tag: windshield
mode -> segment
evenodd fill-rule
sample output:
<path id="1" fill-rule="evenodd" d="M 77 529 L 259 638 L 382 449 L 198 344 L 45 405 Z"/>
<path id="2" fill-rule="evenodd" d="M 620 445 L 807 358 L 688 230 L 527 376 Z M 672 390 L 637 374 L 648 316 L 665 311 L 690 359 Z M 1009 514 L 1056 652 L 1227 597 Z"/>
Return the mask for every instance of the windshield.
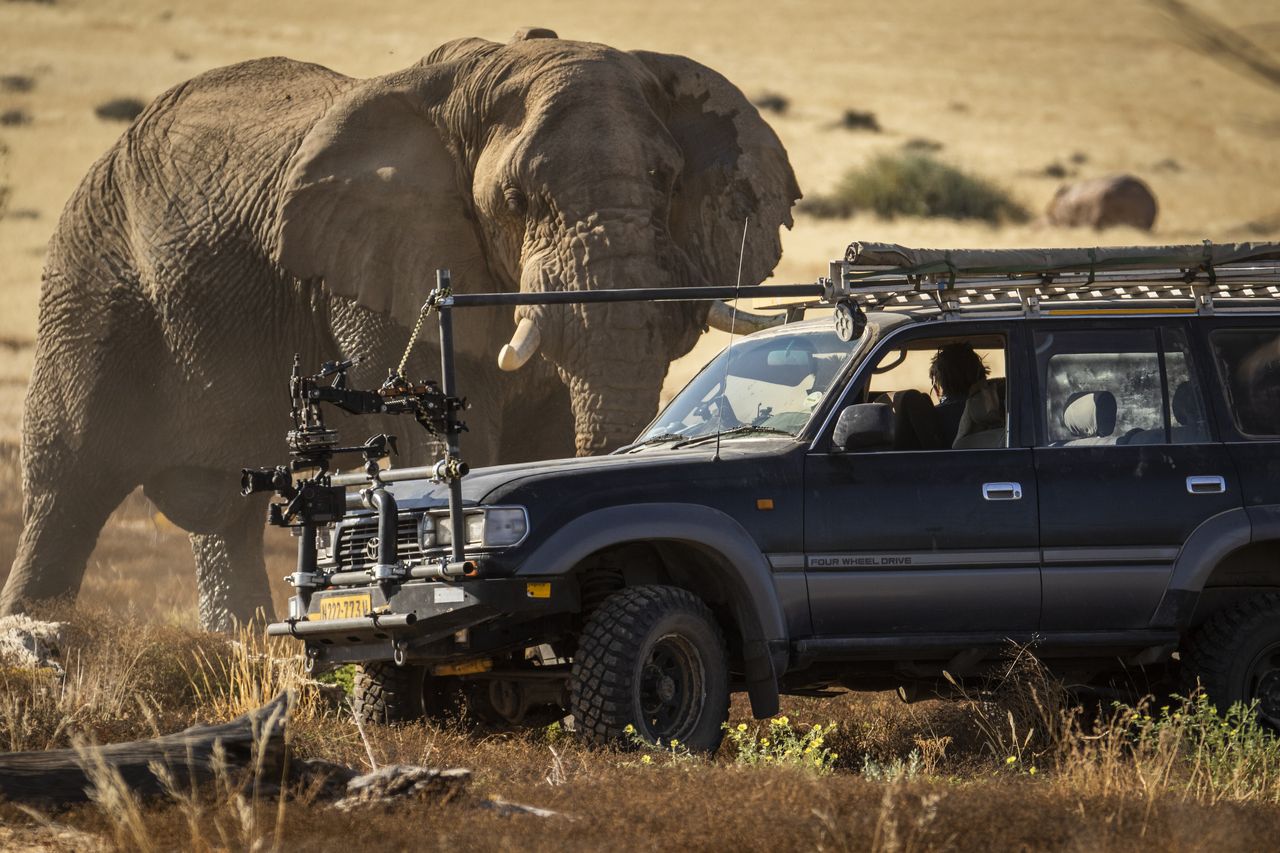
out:
<path id="1" fill-rule="evenodd" d="M 810 328 L 789 334 L 771 334 L 756 340 L 749 338 L 736 342 L 715 358 L 670 403 L 635 443 L 688 439 L 732 431 L 740 435 L 767 433 L 798 435 L 859 342 L 843 342 L 829 327 L 821 329 Z"/>

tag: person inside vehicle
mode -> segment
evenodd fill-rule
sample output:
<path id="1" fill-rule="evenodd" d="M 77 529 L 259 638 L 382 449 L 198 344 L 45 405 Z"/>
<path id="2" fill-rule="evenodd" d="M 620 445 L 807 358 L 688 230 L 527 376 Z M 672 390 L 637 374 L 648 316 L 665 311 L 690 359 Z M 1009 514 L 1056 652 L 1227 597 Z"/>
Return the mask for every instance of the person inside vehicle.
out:
<path id="1" fill-rule="evenodd" d="M 913 389 L 900 392 L 894 396 L 895 428 L 894 449 L 903 450 L 951 448 L 955 442 L 969 397 L 978 385 L 986 379 L 989 371 L 969 342 L 956 342 L 939 347 L 930 364 L 929 375 L 933 393 L 940 397 L 936 406 L 927 395 Z"/>
<path id="2" fill-rule="evenodd" d="M 938 417 L 941 436 L 945 447 L 953 446 L 969 398 L 978 384 L 987 378 L 989 370 L 969 342 L 959 342 L 945 345 L 938 350 L 931 363 L 930 376 L 934 393 L 938 395 L 939 403 L 933 408 Z"/>

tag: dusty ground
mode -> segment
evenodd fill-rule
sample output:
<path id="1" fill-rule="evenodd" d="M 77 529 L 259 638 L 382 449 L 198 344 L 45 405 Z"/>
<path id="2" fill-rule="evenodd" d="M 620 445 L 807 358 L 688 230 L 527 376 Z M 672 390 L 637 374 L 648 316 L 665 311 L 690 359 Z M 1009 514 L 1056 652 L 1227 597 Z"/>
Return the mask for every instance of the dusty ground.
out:
<path id="1" fill-rule="evenodd" d="M 1162 205 L 1155 233 L 1068 231 L 1036 224 L 999 228 L 946 221 L 855 219 L 837 222 L 798 217 L 776 280 L 812 281 L 851 239 L 882 240 L 918 245 L 995 246 L 1280 239 L 1280 88 L 1259 83 L 1189 49 L 1151 3 L 909 0 L 893 4 L 824 0 L 745 6 L 739 3 L 660 0 L 622 5 L 530 0 L 457 5 L 389 0 L 368 6 L 324 0 L 182 4 L 151 0 L 1 0 L 0 5 L 0 478 L 0 578 L 12 559 L 18 527 L 18 485 L 14 458 L 22 396 L 31 364 L 41 257 L 63 203 L 88 166 L 124 128 L 94 116 L 94 106 L 119 96 L 148 98 L 208 67 L 282 53 L 364 77 L 406 66 L 444 40 L 473 34 L 504 41 L 518 25 L 550 26 L 566 37 L 687 54 L 727 74 L 749 94 L 778 93 L 791 100 L 787 114 L 769 117 L 787 146 L 805 193 L 825 192 L 846 168 L 917 138 L 940 142 L 940 158 L 995 179 L 1038 213 L 1061 182 L 1044 171 L 1056 163 L 1084 177 L 1129 170 L 1150 183 Z M 883 833 L 893 822 L 897 849 L 1260 849 L 1274 839 L 1280 819 L 1274 805 L 1191 803 L 1173 787 L 1142 795 L 1142 785 L 1081 788 L 1002 775 L 997 757 L 949 765 L 914 787 L 881 788 L 858 777 L 856 761 L 822 780 L 769 771 L 751 777 L 731 766 L 661 768 L 649 776 L 620 760 L 572 752 L 566 785 L 546 784 L 553 756 L 541 742 L 448 738 L 425 729 L 378 736 L 383 760 L 457 760 L 483 767 L 481 790 L 572 812 L 582 819 L 545 829 L 442 806 L 423 806 L 396 816 L 396 833 L 377 837 L 378 846 L 409 847 L 412 827 L 430 826 L 435 846 L 567 846 L 816 847 L 895 849 Z M 187 538 L 137 497 L 117 511 L 91 561 L 84 598 L 136 622 L 190 622 L 195 612 Z M 831 712 L 845 724 L 897 732 L 876 742 L 877 755 L 902 757 L 937 717 L 906 716 L 884 699 L 838 701 Z M 1262 45 L 1280 44 L 1280 16 L 1269 2 L 1201 0 L 1196 4 L 1241 28 Z M 369 835 L 335 819 L 313 826 L 291 811 L 289 838 L 324 850 L 367 844 Z M 52 843 L 76 848 L 76 836 L 0 826 L 0 845 Z M 724 338 L 710 334 L 704 345 L 672 369 L 669 385 L 677 388 Z M 163 849 L 180 844 L 183 815 L 158 812 L 150 816 Z M 846 108 L 875 112 L 883 132 L 847 131 L 836 126 Z M 286 574 L 290 541 L 272 536 L 271 576 Z M 360 752 L 348 726 L 340 743 L 313 747 L 317 753 Z M 817 722 L 829 712 L 793 702 L 787 710 Z"/>

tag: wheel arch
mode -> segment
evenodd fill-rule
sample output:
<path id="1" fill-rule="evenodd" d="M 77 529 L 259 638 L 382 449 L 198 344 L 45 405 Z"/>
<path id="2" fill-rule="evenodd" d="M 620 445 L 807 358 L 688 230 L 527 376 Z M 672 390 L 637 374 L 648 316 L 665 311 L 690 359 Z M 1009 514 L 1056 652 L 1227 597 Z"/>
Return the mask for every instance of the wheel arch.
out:
<path id="1" fill-rule="evenodd" d="M 698 595 L 721 617 L 731 616 L 731 624 L 722 627 L 734 631 L 740 643 L 741 661 L 755 716 L 775 715 L 778 708 L 778 676 L 788 665 L 789 631 L 773 582 L 771 567 L 748 532 L 735 520 L 723 512 L 698 504 L 651 503 L 610 507 L 585 514 L 561 528 L 523 560 L 518 574 L 552 575 L 579 572 L 598 564 L 603 555 L 625 554 L 627 549 L 647 548 L 655 557 L 651 568 L 624 559 L 619 567 L 626 584 L 665 582 L 686 588 Z"/>
<path id="2" fill-rule="evenodd" d="M 1280 508 L 1271 507 L 1229 509 L 1204 521 L 1190 535 L 1175 560 L 1167 590 L 1152 620 L 1152 626 L 1187 628 L 1203 622 L 1216 611 L 1260 590 L 1280 587 Z"/>

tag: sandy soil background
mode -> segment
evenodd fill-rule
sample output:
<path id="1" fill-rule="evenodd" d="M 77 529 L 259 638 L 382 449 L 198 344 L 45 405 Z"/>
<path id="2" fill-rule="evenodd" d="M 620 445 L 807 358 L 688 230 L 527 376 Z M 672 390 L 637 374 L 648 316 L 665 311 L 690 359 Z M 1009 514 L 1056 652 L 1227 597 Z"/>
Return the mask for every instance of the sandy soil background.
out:
<path id="1" fill-rule="evenodd" d="M 786 115 L 768 116 L 788 148 L 804 192 L 825 193 L 846 169 L 915 138 L 941 142 L 940 159 L 990 177 L 1038 215 L 1062 181 L 1044 173 L 1055 162 L 1085 177 L 1129 171 L 1149 182 L 1161 204 L 1154 233 L 1067 231 L 1037 223 L 1001 228 L 939 220 L 857 218 L 823 222 L 802 215 L 785 239 L 779 281 L 812 281 L 851 239 L 952 246 L 1078 245 L 1280 239 L 1280 90 L 1196 52 L 1158 6 L 1145 2 L 947 0 L 904 0 L 891 4 L 850 0 L 782 0 L 767 4 L 657 0 L 630 4 L 498 0 L 468 4 L 390 0 L 368 5 L 323 0 L 186 4 L 161 0 L 3 0 L 0 4 L 0 188 L 8 188 L 0 219 L 0 442 L 16 443 L 23 391 L 30 368 L 43 250 L 65 201 L 85 171 L 126 126 L 95 117 L 94 107 L 114 97 L 150 98 L 204 69 L 276 53 L 324 64 L 354 76 L 371 76 L 404 67 L 449 38 L 478 35 L 503 42 L 519 25 L 551 26 L 563 37 L 685 54 L 722 71 L 751 96 L 775 92 L 791 101 Z M 1196 5 L 1266 46 L 1280 46 L 1280 12 L 1269 2 L 1198 0 Z M 672 368 L 668 387 L 676 388 L 724 341 L 717 333 Z M 850 131 L 838 126 L 846 108 L 874 112 L 882 132 Z M 12 555 L 11 524 L 0 540 L 1 573 Z M 107 570 L 96 556 L 89 582 Z"/>

